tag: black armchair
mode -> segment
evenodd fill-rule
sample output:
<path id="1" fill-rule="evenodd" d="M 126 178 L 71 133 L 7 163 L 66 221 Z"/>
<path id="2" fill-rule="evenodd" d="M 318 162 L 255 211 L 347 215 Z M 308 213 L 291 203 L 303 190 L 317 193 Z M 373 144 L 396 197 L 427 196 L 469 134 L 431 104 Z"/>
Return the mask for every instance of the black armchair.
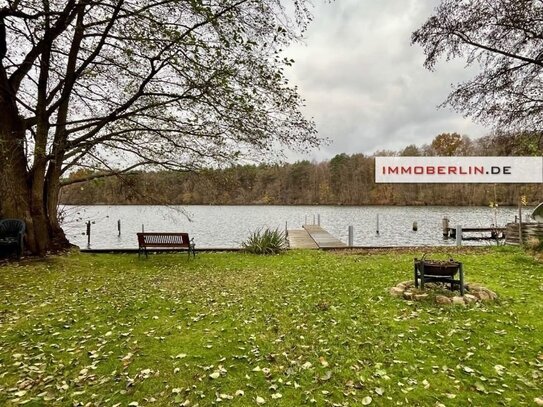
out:
<path id="1" fill-rule="evenodd" d="M 16 254 L 19 260 L 23 252 L 24 247 L 25 221 L 18 219 L 2 219 L 0 222 L 0 247 L 2 246 L 10 248 L 15 248 Z"/>

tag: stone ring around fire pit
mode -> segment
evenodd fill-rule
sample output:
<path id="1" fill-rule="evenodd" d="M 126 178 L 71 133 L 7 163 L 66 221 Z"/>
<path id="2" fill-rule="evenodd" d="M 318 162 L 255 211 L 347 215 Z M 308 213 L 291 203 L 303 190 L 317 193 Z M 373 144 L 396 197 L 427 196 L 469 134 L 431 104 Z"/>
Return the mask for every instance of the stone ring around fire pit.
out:
<path id="1" fill-rule="evenodd" d="M 450 284 L 450 290 L 454 291 L 457 286 L 462 297 L 464 294 L 464 283 L 463 264 L 452 259 L 446 261 L 425 259 L 426 254 L 420 259 L 414 258 L 414 277 L 415 287 L 418 288 L 420 283 L 420 288 L 424 289 L 425 283 L 436 282 Z M 458 279 L 454 279 L 457 274 L 459 275 Z"/>
<path id="2" fill-rule="evenodd" d="M 409 301 L 422 301 L 431 299 L 439 305 L 466 305 L 485 302 L 490 302 L 497 300 L 498 296 L 495 292 L 477 283 L 465 283 L 465 296 L 457 296 L 453 294 L 450 296 L 441 292 L 439 283 L 427 283 L 424 291 L 415 287 L 413 280 L 401 282 L 389 289 L 389 293 L 395 297 L 402 298 Z"/>

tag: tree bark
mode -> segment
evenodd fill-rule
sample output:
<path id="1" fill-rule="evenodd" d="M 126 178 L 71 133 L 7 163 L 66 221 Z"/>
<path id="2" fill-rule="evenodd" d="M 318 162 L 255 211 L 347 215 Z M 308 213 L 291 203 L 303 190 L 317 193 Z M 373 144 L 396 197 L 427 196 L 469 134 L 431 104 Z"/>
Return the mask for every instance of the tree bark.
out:
<path id="1" fill-rule="evenodd" d="M 31 253 L 43 256 L 47 250 L 64 248 L 69 244 L 63 232 L 58 223 L 56 206 L 58 198 L 51 199 L 58 190 L 58 185 L 44 184 L 45 165 L 41 163 L 36 163 L 31 174 L 27 168 L 27 161 L 25 153 L 25 124 L 19 113 L 4 70 L 0 66 L 0 212 L 1 218 L 14 218 L 23 219 L 26 224 L 26 247 Z"/>

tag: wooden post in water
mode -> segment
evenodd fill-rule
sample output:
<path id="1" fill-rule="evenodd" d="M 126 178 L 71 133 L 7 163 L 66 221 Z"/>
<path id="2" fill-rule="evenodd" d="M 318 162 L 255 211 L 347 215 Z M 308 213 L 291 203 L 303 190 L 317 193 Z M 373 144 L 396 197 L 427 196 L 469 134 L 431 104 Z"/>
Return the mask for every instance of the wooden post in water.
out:
<path id="1" fill-rule="evenodd" d="M 379 231 L 379 214 L 377 214 L 376 217 L 376 234 L 377 234 L 381 233 Z"/>
<path id="2" fill-rule="evenodd" d="M 442 222 L 443 236 L 447 238 L 449 237 L 449 219 L 446 217 L 445 216 L 442 220 Z"/>
<path id="3" fill-rule="evenodd" d="M 142 233 L 146 232 L 145 231 L 144 228 L 144 224 L 142 224 Z"/>
<path id="4" fill-rule="evenodd" d="M 354 240 L 354 228 L 353 226 L 349 226 L 348 229 L 348 246 L 351 247 L 353 246 Z"/>
<path id="5" fill-rule="evenodd" d="M 288 237 L 288 221 L 285 221 L 285 237 Z"/>
<path id="6" fill-rule="evenodd" d="M 305 225 L 309 224 L 307 222 L 307 215 L 305 215 L 305 219 L 304 224 Z"/>
<path id="7" fill-rule="evenodd" d="M 316 223 L 316 219 L 314 213 L 313 215 L 313 225 L 317 224 Z"/>
<path id="8" fill-rule="evenodd" d="M 462 226 L 460 225 L 456 225 L 456 246 L 461 246 L 462 244 Z"/>
<path id="9" fill-rule="evenodd" d="M 87 243 L 88 247 L 90 247 L 91 241 L 91 222 L 89 221 L 87 221 L 86 226 Z"/>
<path id="10" fill-rule="evenodd" d="M 117 223 L 118 231 L 118 237 L 122 236 L 121 235 L 121 220 L 119 219 Z"/>
<path id="11" fill-rule="evenodd" d="M 321 223 L 320 214 L 317 214 L 317 223 L 319 227 Z"/>
<path id="12" fill-rule="evenodd" d="M 412 230 L 416 232 L 417 230 L 418 232 L 418 225 L 417 221 L 414 221 L 412 226 Z"/>

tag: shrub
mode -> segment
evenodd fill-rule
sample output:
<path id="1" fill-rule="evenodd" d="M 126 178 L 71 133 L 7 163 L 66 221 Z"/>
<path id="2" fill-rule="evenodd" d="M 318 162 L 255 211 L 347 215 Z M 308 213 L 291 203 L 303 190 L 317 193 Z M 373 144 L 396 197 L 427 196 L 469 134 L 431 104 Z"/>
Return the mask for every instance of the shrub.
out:
<path id="1" fill-rule="evenodd" d="M 525 246 L 528 250 L 537 251 L 541 251 L 542 247 L 542 242 L 536 237 L 530 236 L 525 242 Z"/>
<path id="2" fill-rule="evenodd" d="M 279 253 L 287 249 L 287 243 L 285 234 L 277 229 L 272 230 L 267 228 L 265 229 L 260 229 L 251 233 L 247 240 L 242 243 L 242 248 L 247 252 L 255 254 L 262 254 L 266 255 Z"/>

